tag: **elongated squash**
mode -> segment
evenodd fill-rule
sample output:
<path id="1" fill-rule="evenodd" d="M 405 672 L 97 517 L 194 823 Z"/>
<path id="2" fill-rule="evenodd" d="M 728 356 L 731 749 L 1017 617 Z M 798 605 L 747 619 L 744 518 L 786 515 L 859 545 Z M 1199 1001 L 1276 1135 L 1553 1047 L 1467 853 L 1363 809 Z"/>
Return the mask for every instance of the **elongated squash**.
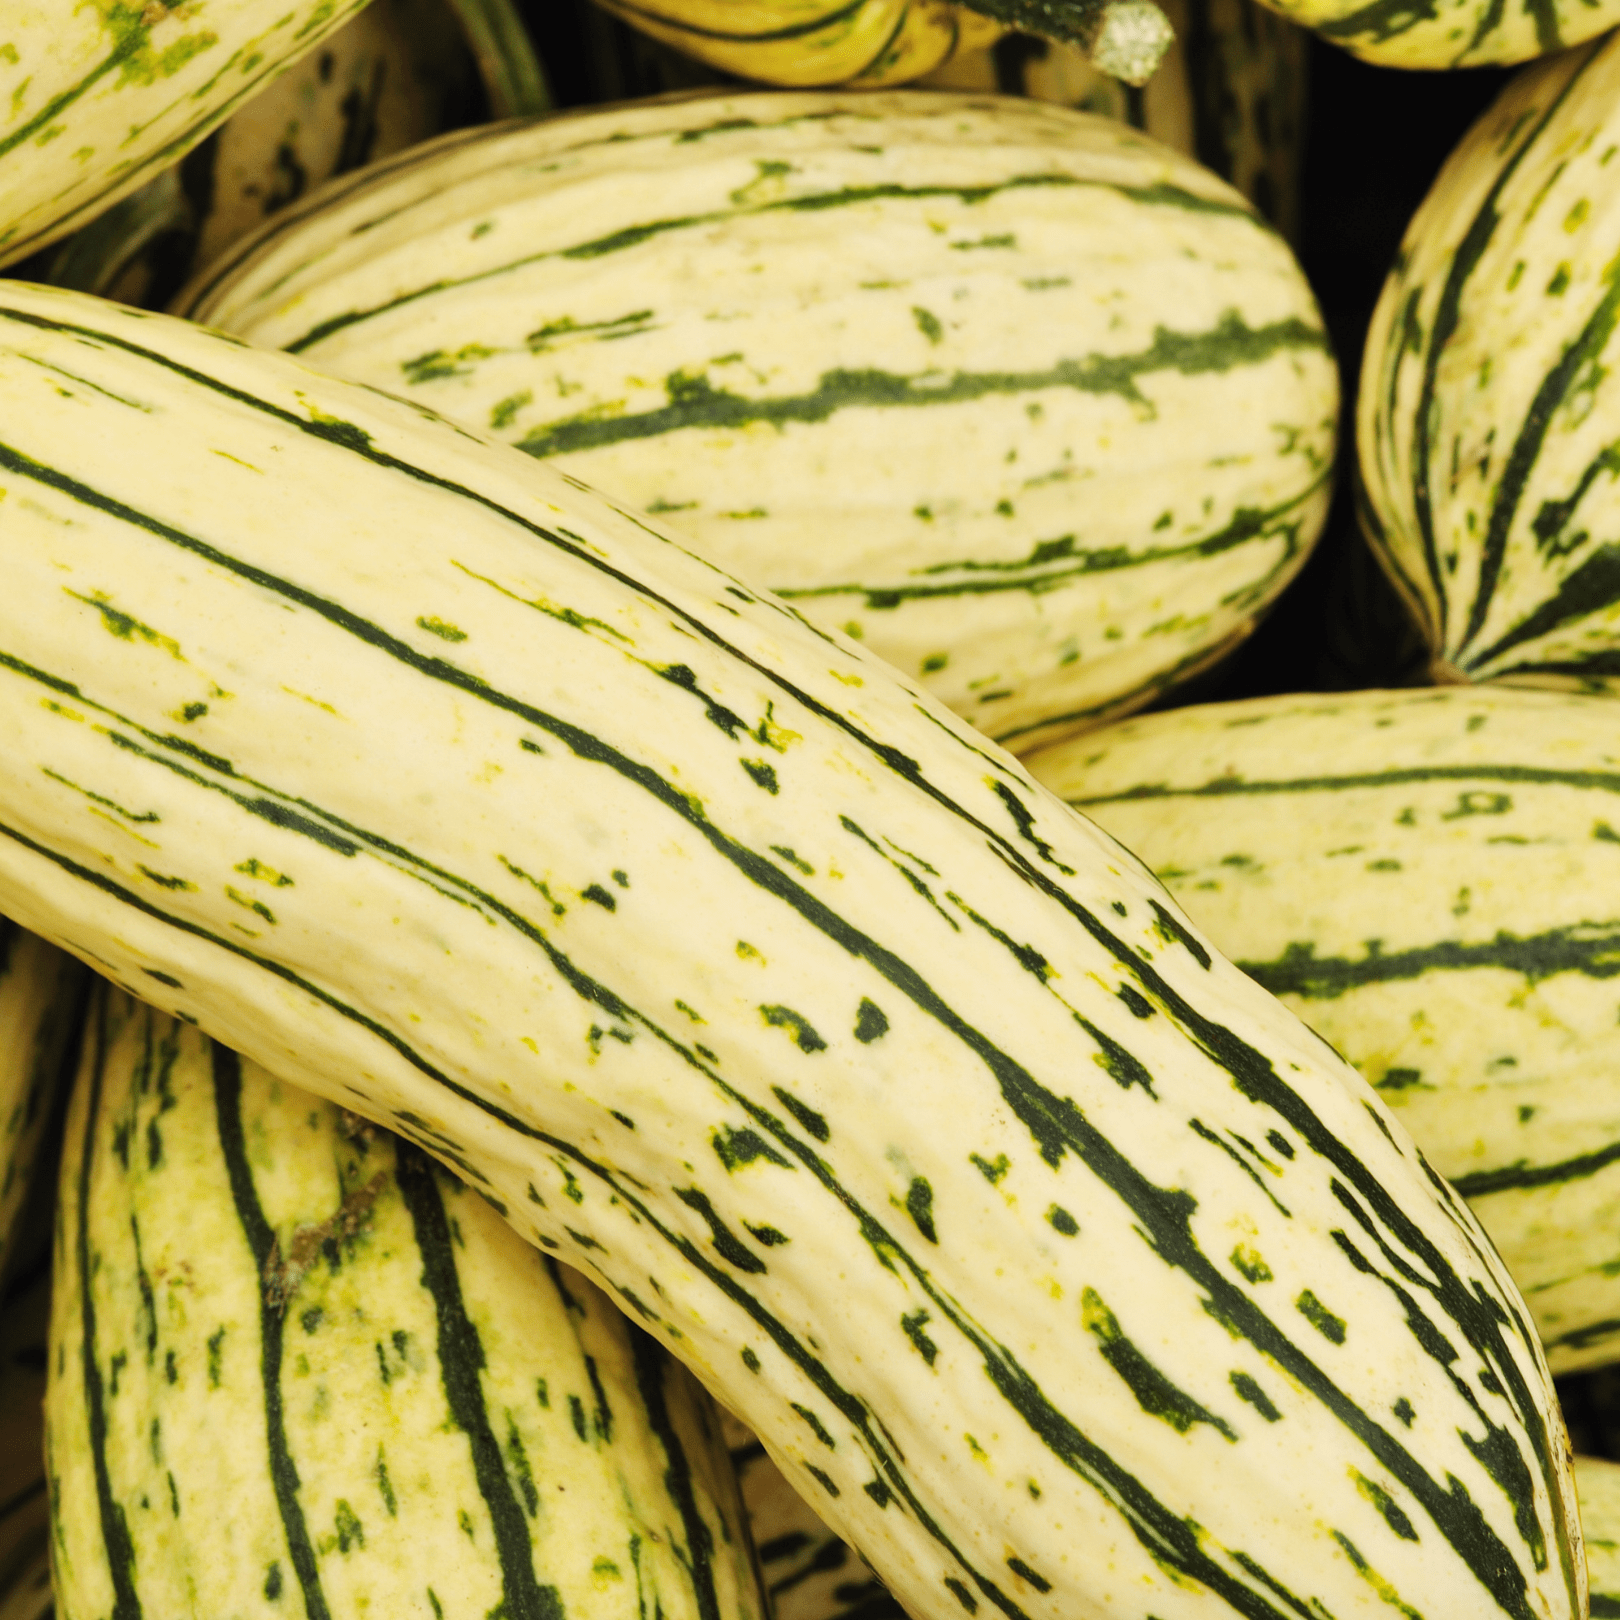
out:
<path id="1" fill-rule="evenodd" d="M 1150 715 L 1032 758 L 1032 773 L 1140 855 L 1223 951 L 1346 1055 L 1394 1108 L 1431 1162 L 1467 1196 L 1526 1296 L 1555 1373 L 1620 1360 L 1620 1096 L 1598 1078 L 1620 1069 L 1614 976 L 1620 963 L 1620 743 L 1611 706 L 1599 698 L 1493 689 L 1446 689 L 1258 699 Z"/>
<path id="2" fill-rule="evenodd" d="M 191 0 L 171 7 L 161 0 L 140 4 L 111 0 L 65 7 L 52 0 L 7 0 L 0 35 L 0 267 L 22 258 L 66 234 L 169 166 L 298 57 L 311 50 L 366 0 Z"/>
<path id="3" fill-rule="evenodd" d="M 1243 637 L 1303 561 L 1327 512 L 1337 401 L 1335 369 L 1309 288 L 1288 250 L 1243 201 L 1206 171 L 1118 125 L 1026 101 L 894 93 L 720 96 L 612 109 L 440 143 L 288 212 L 179 300 L 180 312 L 347 376 L 417 398 L 655 513 L 716 562 L 775 589 L 820 625 L 853 634 L 997 739 L 1021 750 L 1142 704 Z"/>
<path id="4" fill-rule="evenodd" d="M 10 1277 L 16 1258 L 18 1231 L 36 1177 L 40 1152 L 68 1071 L 74 1062 L 86 977 L 84 969 L 69 956 L 0 916 L 0 1286 Z"/>
<path id="5" fill-rule="evenodd" d="M 275 212 L 323 181 L 467 122 L 482 99 L 497 118 L 542 111 L 550 105 L 543 75 L 509 0 L 461 0 L 467 39 L 448 0 L 375 0 L 232 116 L 184 159 L 103 213 L 50 258 L 48 281 L 149 307 L 164 306 L 190 277 Z"/>
<path id="6" fill-rule="evenodd" d="M 1617 511 L 1614 415 L 1620 209 L 1608 164 L 1620 141 L 1620 46 L 1612 39 L 1538 65 L 1515 78 L 1448 161 L 1410 226 L 1369 330 L 1357 415 L 1365 529 L 1381 560 L 1417 611 L 1440 677 L 1599 689 L 1620 677 L 1620 550 L 1611 536 Z"/>
<path id="7" fill-rule="evenodd" d="M 514 1620 L 663 1616 L 678 1620 L 764 1620 L 746 1527 L 712 1403 L 673 1360 L 625 1321 L 596 1288 L 523 1242 L 483 1201 L 413 1148 L 242 1061 L 186 1026 L 107 987 L 97 1001 L 64 1146 L 47 1414 L 58 1602 L 65 1620 L 92 1615 L 276 1615 L 507 1616 Z"/>
<path id="8" fill-rule="evenodd" d="M 1012 1620 L 1298 1616 L 1384 1617 L 1392 1593 L 1418 1613 L 1574 1620 L 1585 1594 L 1560 1421 L 1527 1312 L 1476 1222 L 1363 1082 L 1287 1011 L 1208 947 L 1139 864 L 889 667 L 688 552 L 570 478 L 393 398 L 191 326 L 46 288 L 0 292 L 0 574 L 0 907 L 281 1076 L 385 1123 L 464 1171 L 525 1234 L 600 1279 L 728 1403 L 918 1620 L 995 1608 Z"/>

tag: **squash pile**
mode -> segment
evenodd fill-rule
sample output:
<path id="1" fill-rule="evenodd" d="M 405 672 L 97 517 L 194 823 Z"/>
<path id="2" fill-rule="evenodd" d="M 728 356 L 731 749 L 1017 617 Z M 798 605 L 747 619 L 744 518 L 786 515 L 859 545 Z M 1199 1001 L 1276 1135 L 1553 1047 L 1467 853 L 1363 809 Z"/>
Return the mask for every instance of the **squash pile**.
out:
<path id="1" fill-rule="evenodd" d="M 1357 495 L 1371 544 L 1429 638 L 1432 680 L 1406 689 L 1207 700 L 1228 653 L 1289 604 L 1340 481 L 1338 373 L 1321 310 L 1278 226 L 1297 219 L 1298 148 L 1258 151 L 1301 37 L 1244 9 L 1186 2 L 1160 90 L 1097 93 L 1131 1 L 997 13 L 1071 42 L 1050 47 L 934 9 L 615 11 L 578 25 L 686 92 L 555 112 L 560 73 L 504 0 L 378 0 L 378 8 L 91 7 L 82 34 L 18 13 L 0 170 L 0 789 L 0 1620 L 212 1616 L 546 1620 L 1286 1620 L 1569 1620 L 1620 1613 L 1620 1464 L 1572 1455 L 1554 1376 L 1620 1364 L 1620 1091 L 1614 1091 L 1620 818 L 1607 500 L 1616 47 L 1599 41 L 1527 67 L 1445 169 L 1393 269 L 1360 372 Z M 1326 36 L 1407 40 L 1405 61 L 1515 60 L 1560 42 L 1484 19 L 1431 58 L 1420 26 L 1358 14 Z M 703 86 L 707 63 L 822 90 Z"/>

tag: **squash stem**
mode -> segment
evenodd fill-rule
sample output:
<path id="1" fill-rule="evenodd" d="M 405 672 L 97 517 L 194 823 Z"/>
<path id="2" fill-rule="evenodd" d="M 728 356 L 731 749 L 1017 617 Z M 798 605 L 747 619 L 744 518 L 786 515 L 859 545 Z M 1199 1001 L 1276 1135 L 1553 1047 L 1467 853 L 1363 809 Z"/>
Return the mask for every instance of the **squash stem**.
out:
<path id="1" fill-rule="evenodd" d="M 1099 71 L 1135 87 L 1148 82 L 1175 37 L 1171 22 L 1155 0 L 964 0 L 965 5 L 1013 29 L 1075 43 Z"/>

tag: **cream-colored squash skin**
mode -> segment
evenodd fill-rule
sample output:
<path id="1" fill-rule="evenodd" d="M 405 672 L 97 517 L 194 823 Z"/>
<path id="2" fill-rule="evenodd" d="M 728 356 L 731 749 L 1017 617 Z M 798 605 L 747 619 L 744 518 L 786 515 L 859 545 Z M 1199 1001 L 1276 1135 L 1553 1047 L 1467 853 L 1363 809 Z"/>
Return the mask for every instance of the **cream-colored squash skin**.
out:
<path id="1" fill-rule="evenodd" d="M 59 1608 L 64 1620 L 115 1613 L 184 1616 L 506 1615 L 514 1620 L 765 1619 L 735 1482 L 712 1404 L 686 1371 L 631 1326 L 598 1289 L 524 1242 L 481 1198 L 410 1146 L 237 1058 L 188 1026 L 103 985 L 66 1131 L 46 1413 Z"/>
<path id="2" fill-rule="evenodd" d="M 519 1229 L 602 1281 L 758 1433 L 778 1463 L 919 1620 L 993 1609 L 1013 1620 L 1282 1618 L 1313 1602 L 1340 1620 L 1385 1616 L 1390 1592 L 1421 1614 L 1574 1620 L 1585 1600 L 1561 1423 L 1527 1313 L 1479 1226 L 1359 1076 L 1189 928 L 1140 863 L 1037 787 L 1016 763 L 857 645 L 815 629 L 562 474 L 394 399 L 188 325 L 21 286 L 0 300 L 3 525 L 0 529 L 0 907 L 256 1061 L 426 1145 L 501 1202 Z M 144 844 L 89 813 L 105 800 L 126 811 Z"/>
<path id="3" fill-rule="evenodd" d="M 52 0 L 8 0 L 0 19 L 0 266 L 11 263 L 63 236 L 178 160 L 213 128 L 363 5 L 366 0 L 194 0 L 169 8 L 160 0 L 94 0 L 71 6 Z"/>
<path id="4" fill-rule="evenodd" d="M 1533 4 L 1503 6 L 1492 0 L 1432 0 L 1432 4 L 1404 0 L 1264 0 L 1284 16 L 1311 29 L 1362 60 L 1383 66 L 1411 69 L 1449 69 L 1522 62 L 1580 44 L 1620 23 L 1620 6 L 1613 0 L 1538 0 Z"/>
<path id="5" fill-rule="evenodd" d="M 1620 1615 L 1620 1462 L 1577 1454 L 1572 1461 L 1582 1523 L 1590 1586 L 1590 1620 L 1616 1620 Z"/>
<path id="6" fill-rule="evenodd" d="M 411 398 L 513 443 L 656 515 L 711 559 L 782 594 L 817 624 L 856 636 L 980 728 L 1018 751 L 1140 705 L 1241 638 L 1302 562 L 1327 512 L 1337 377 L 1311 293 L 1288 249 L 1234 192 L 1191 162 L 1115 123 L 1018 99 L 894 93 L 721 96 L 618 108 L 448 140 L 295 208 L 183 294 L 177 312 Z"/>
<path id="7" fill-rule="evenodd" d="M 57 1097 L 64 1095 L 65 1067 L 73 1062 L 86 977 L 83 967 L 67 954 L 0 916 L 0 1285 L 13 1271 L 20 1227 Z"/>
<path id="8" fill-rule="evenodd" d="M 843 1541 L 796 1491 L 750 1429 L 722 1407 L 722 1430 L 734 1465 L 769 1604 L 771 1620 L 904 1620 L 904 1611 L 886 1591 L 860 1555 Z"/>
<path id="9" fill-rule="evenodd" d="M 1454 152 L 1412 222 L 1369 329 L 1357 414 L 1365 529 L 1386 568 L 1416 609 L 1441 678 L 1612 689 L 1620 669 L 1620 597 L 1612 536 L 1617 510 L 1614 452 L 1620 223 L 1611 163 L 1620 145 L 1620 48 L 1612 38 L 1537 65 L 1517 76 Z"/>
<path id="10" fill-rule="evenodd" d="M 1615 978 L 1620 928 L 1620 736 L 1608 701 L 1580 695 L 1456 688 L 1272 698 L 1191 708 L 1141 718 L 1031 758 L 1032 773 L 1140 855 L 1221 949 L 1343 1053 L 1392 1106 L 1433 1165 L 1466 1195 L 1524 1293 L 1555 1373 L 1620 1360 L 1620 1100 L 1608 1078 L 1620 1070 L 1620 997 Z"/>
<path id="11" fill-rule="evenodd" d="M 1125 122 L 1205 165 L 1242 192 L 1288 241 L 1297 241 L 1300 207 L 1300 167 L 1304 146 L 1308 33 L 1254 0 L 1160 0 L 1176 36 L 1155 73 L 1138 95 L 1094 66 L 1078 46 L 1058 41 L 1021 41 L 1017 55 L 1004 56 L 989 45 L 955 52 L 939 69 L 915 82 L 920 86 L 978 93 L 1012 92 Z"/>
<path id="12" fill-rule="evenodd" d="M 796 0 L 654 0 L 651 5 L 634 0 L 601 0 L 607 9 L 643 33 L 702 62 L 745 79 L 773 85 L 807 87 L 852 83 L 868 88 L 903 84 L 939 67 L 959 51 L 973 50 L 1000 36 L 1003 25 L 949 0 Z"/>
<path id="13" fill-rule="evenodd" d="M 501 50 L 521 28 L 508 0 L 478 0 L 464 21 L 485 20 L 476 60 L 449 0 L 374 0 L 232 115 L 183 165 L 176 164 L 96 218 L 51 257 L 45 281 L 147 307 L 161 307 L 196 272 L 274 213 L 325 180 L 437 135 L 465 116 L 483 74 L 483 90 L 495 116 L 543 110 L 550 102 L 533 52 Z"/>

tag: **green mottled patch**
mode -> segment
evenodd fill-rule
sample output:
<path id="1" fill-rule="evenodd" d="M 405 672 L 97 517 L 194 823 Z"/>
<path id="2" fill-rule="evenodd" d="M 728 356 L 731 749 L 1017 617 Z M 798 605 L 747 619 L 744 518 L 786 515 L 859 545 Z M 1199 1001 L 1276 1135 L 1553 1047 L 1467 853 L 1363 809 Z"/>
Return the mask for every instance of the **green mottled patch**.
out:
<path id="1" fill-rule="evenodd" d="M 1384 1487 L 1352 1468 L 1350 1472 L 1355 1482 L 1358 1493 L 1379 1511 L 1395 1535 L 1402 1539 L 1414 1542 L 1419 1541 L 1419 1535 L 1411 1520 Z"/>
<path id="2" fill-rule="evenodd" d="M 1295 1300 L 1296 1309 L 1331 1342 L 1340 1345 L 1344 1344 L 1346 1337 L 1346 1322 L 1326 1307 L 1308 1287 Z"/>
<path id="3" fill-rule="evenodd" d="M 137 869 L 146 877 L 160 886 L 171 891 L 195 892 L 197 885 L 182 877 L 159 873 L 143 865 L 138 865 Z"/>
<path id="4" fill-rule="evenodd" d="M 863 997 L 859 1005 L 854 1031 L 856 1040 L 866 1045 L 882 1037 L 890 1028 L 889 1020 L 879 1007 L 868 998 Z"/>
<path id="5" fill-rule="evenodd" d="M 1251 1283 L 1267 1282 L 1273 1279 L 1274 1274 L 1257 1251 L 1241 1243 L 1233 1249 L 1230 1258 L 1232 1264 L 1245 1279 Z"/>
<path id="6" fill-rule="evenodd" d="M 779 793 L 780 787 L 774 766 L 763 760 L 740 759 L 739 764 L 755 784 L 773 796 Z"/>
<path id="7" fill-rule="evenodd" d="M 226 896 L 238 905 L 253 912 L 267 922 L 275 924 L 277 920 L 271 909 L 261 901 L 244 894 L 232 885 L 225 885 L 224 890 Z"/>
<path id="8" fill-rule="evenodd" d="M 996 1185 L 1003 1179 L 1010 1169 L 1010 1162 L 1006 1154 L 998 1154 L 994 1160 L 988 1160 L 976 1153 L 968 1155 L 970 1162 L 974 1164 L 992 1185 Z"/>
<path id="9" fill-rule="evenodd" d="M 178 643 L 132 616 L 114 607 L 106 594 L 98 591 L 86 596 L 67 587 L 62 587 L 67 595 L 97 609 L 102 618 L 104 628 L 111 634 L 125 641 L 140 640 L 167 653 L 178 661 L 185 662 Z"/>
<path id="10" fill-rule="evenodd" d="M 924 1177 L 914 1176 L 909 1185 L 904 1205 L 918 1230 L 927 1241 L 937 1245 L 938 1240 L 933 1210 L 933 1195 L 931 1184 Z"/>
<path id="11" fill-rule="evenodd" d="M 452 624 L 434 616 L 419 616 L 415 621 L 418 627 L 450 643 L 458 643 L 468 639 L 468 634 Z"/>
<path id="12" fill-rule="evenodd" d="M 1207 1424 L 1232 1442 L 1239 1438 L 1226 1422 L 1176 1386 L 1123 1332 L 1118 1321 L 1094 1289 L 1088 1287 L 1082 1292 L 1081 1309 L 1083 1327 L 1097 1340 L 1103 1357 L 1127 1385 L 1141 1409 L 1184 1434 L 1197 1424 Z"/>
<path id="13" fill-rule="evenodd" d="M 802 1052 L 809 1054 L 827 1049 L 827 1043 L 804 1016 L 790 1008 L 777 1004 L 761 1005 L 758 1009 L 765 1024 L 769 1027 L 787 1029 Z"/>
<path id="14" fill-rule="evenodd" d="M 1282 1413 L 1269 1398 L 1255 1379 L 1241 1371 L 1233 1371 L 1228 1380 L 1239 1397 L 1253 1407 L 1269 1424 L 1281 1420 Z"/>

